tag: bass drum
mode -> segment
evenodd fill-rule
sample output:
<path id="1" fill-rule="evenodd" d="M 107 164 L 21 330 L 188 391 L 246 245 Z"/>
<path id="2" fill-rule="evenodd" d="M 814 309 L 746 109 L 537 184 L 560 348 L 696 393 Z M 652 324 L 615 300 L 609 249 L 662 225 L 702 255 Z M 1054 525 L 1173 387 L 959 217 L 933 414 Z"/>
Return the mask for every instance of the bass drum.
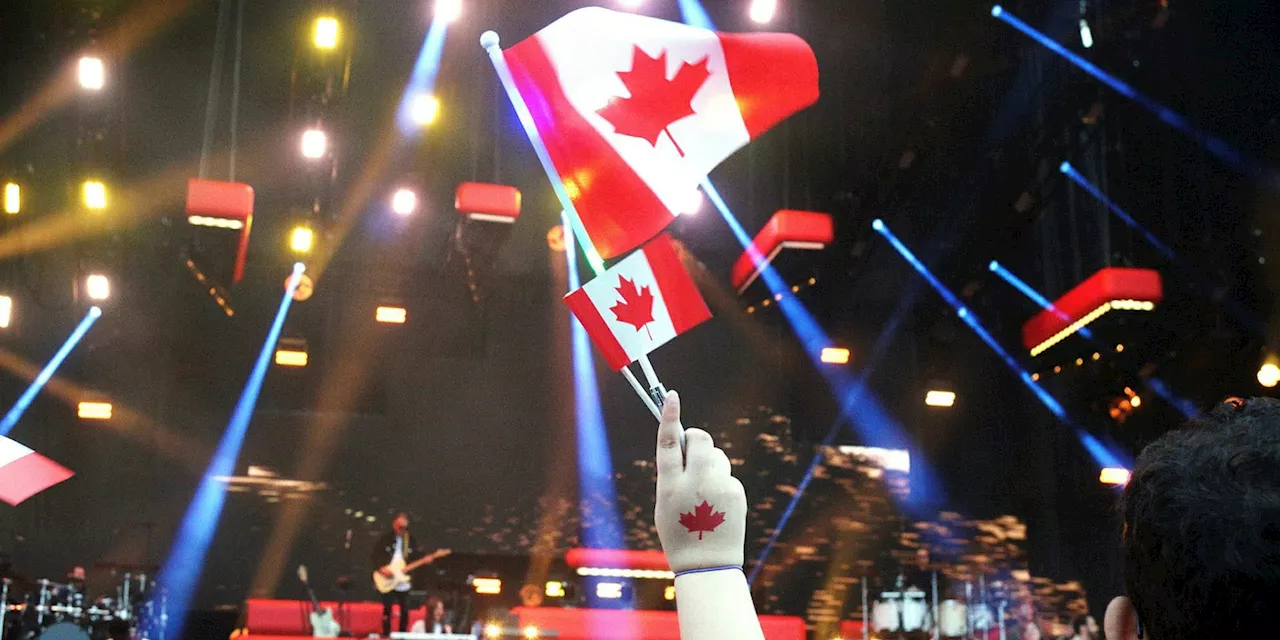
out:
<path id="1" fill-rule="evenodd" d="M 60 622 L 49 627 L 42 632 L 38 637 L 39 640 L 90 640 L 90 636 L 80 627 L 70 622 Z"/>

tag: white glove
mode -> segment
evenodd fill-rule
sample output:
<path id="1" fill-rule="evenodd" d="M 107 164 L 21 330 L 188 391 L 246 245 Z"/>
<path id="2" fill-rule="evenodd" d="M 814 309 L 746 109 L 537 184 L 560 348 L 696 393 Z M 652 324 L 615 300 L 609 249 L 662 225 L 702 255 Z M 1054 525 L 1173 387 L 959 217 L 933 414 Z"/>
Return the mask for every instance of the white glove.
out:
<path id="1" fill-rule="evenodd" d="M 691 570 L 743 566 L 746 510 L 746 498 L 742 484 L 731 475 L 731 465 L 726 453 L 715 447 L 711 435 L 700 429 L 683 430 L 680 420 L 680 403 L 678 395 L 673 391 L 667 394 L 658 431 L 656 463 L 658 473 L 655 520 L 660 540 L 671 570 L 677 573 Z M 682 434 L 686 451 L 681 451 Z"/>

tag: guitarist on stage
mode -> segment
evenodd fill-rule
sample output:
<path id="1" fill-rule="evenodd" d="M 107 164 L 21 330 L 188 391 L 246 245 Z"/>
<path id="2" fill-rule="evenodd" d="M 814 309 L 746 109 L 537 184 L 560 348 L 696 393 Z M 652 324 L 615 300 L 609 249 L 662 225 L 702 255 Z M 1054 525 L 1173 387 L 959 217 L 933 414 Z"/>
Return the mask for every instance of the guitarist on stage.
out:
<path id="1" fill-rule="evenodd" d="M 398 629 L 401 633 L 407 630 L 409 614 L 408 605 L 408 595 L 412 587 L 410 574 L 413 570 L 448 554 L 448 550 L 440 550 L 425 556 L 409 532 L 409 517 L 405 512 L 399 512 L 393 521 L 392 530 L 383 535 L 375 544 L 372 551 L 373 576 L 375 585 L 382 595 L 383 611 L 383 636 L 389 636 L 391 632 L 391 614 L 393 605 L 398 604 L 400 609 Z"/>
<path id="2" fill-rule="evenodd" d="M 403 566 L 422 554 L 422 550 L 417 547 L 409 531 L 410 520 L 406 513 L 402 512 L 397 514 L 392 524 L 392 530 L 382 535 L 374 545 L 372 552 L 372 564 L 375 571 L 385 577 L 390 578 L 394 575 L 391 565 Z M 408 596 L 412 586 L 411 581 L 406 580 L 396 584 L 393 590 L 381 594 L 383 609 L 382 623 L 384 638 L 391 634 L 391 618 L 393 604 L 399 604 L 399 618 L 398 631 L 403 632 L 407 630 L 409 617 Z"/>

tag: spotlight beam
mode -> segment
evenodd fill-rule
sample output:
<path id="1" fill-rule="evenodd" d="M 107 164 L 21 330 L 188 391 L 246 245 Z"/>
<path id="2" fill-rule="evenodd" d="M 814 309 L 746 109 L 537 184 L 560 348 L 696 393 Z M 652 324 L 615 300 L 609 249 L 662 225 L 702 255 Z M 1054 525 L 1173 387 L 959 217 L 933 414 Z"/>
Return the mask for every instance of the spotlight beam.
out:
<path id="1" fill-rule="evenodd" d="M 997 274 L 1005 281 L 1042 308 L 1051 311 L 1061 318 L 1067 319 L 1067 314 L 1059 309 L 1049 300 L 995 260 L 989 262 L 989 270 Z M 1079 331 L 1080 335 L 1092 341 L 1093 337 L 1088 327 L 1081 327 Z"/>
<path id="2" fill-rule="evenodd" d="M 440 67 L 449 21 L 436 16 L 432 21 L 412 71 L 398 110 L 396 118 L 401 134 L 408 135 L 421 129 L 414 117 L 414 102 L 420 95 L 432 95 Z"/>
<path id="3" fill-rule="evenodd" d="M 277 342 L 305 267 L 297 262 L 281 303 L 244 389 L 234 409 L 228 425 L 189 505 L 167 559 L 160 572 L 161 593 L 167 595 L 170 614 L 164 629 L 165 637 L 181 638 L 186 619 L 226 497 L 226 483 L 217 479 L 234 475 L 236 463 Z"/>
<path id="4" fill-rule="evenodd" d="M 699 0 L 678 0 L 678 4 L 684 24 L 715 31 L 715 25 L 702 4 Z"/>
<path id="5" fill-rule="evenodd" d="M 1207 132 L 1191 123 L 1186 117 L 1158 103 L 1118 78 L 1103 70 L 1027 24 L 999 5 L 994 5 L 991 10 L 991 15 L 1009 25 L 1065 59 L 1123 96 L 1132 100 L 1164 122 L 1185 135 L 1218 158 L 1261 184 L 1280 194 L 1280 172 L 1265 166 L 1246 156 L 1225 140 Z"/>
<path id="6" fill-rule="evenodd" d="M 1064 421 L 1069 421 L 1065 411 L 1061 405 L 1055 398 L 1036 383 L 1022 365 L 997 342 L 962 301 L 935 277 L 923 263 L 897 238 L 882 220 L 877 219 L 872 222 L 872 228 L 883 236 L 891 245 L 934 289 L 956 312 L 958 317 L 968 325 L 1001 359 L 1006 365 L 1036 396 L 1054 416 Z"/>
<path id="7" fill-rule="evenodd" d="M 0 422 L 0 436 L 5 436 L 11 431 L 45 385 L 52 377 L 78 343 L 102 314 L 101 308 L 95 306 L 90 308 L 86 315 L 67 339 L 6 414 Z"/>

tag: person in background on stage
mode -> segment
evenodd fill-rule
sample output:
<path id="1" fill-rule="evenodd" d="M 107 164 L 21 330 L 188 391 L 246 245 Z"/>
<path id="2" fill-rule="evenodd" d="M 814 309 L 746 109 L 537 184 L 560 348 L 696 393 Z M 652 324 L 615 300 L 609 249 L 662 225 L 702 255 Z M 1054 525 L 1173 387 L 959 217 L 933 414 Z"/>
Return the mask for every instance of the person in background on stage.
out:
<path id="1" fill-rule="evenodd" d="M 452 633 L 452 627 L 448 622 L 448 617 L 442 598 L 432 596 L 427 599 L 424 609 L 424 618 L 414 623 L 411 629 L 411 633 Z"/>
<path id="2" fill-rule="evenodd" d="M 402 566 L 421 555 L 421 550 L 417 548 L 409 530 L 410 522 L 408 514 L 400 511 L 393 520 L 392 529 L 379 538 L 373 547 L 371 561 L 374 570 L 386 577 L 394 576 L 390 565 Z M 390 592 L 381 594 L 383 609 L 383 636 L 389 636 L 391 632 L 391 618 L 393 605 L 399 605 L 399 614 L 398 631 L 403 632 L 407 630 L 409 617 L 408 596 L 412 586 L 411 581 L 405 581 L 398 584 Z"/>
<path id="3" fill-rule="evenodd" d="M 1179 430 L 1168 432 L 1141 452 L 1121 500 L 1125 595 L 1115 598 L 1107 609 L 1103 626 L 1108 640 L 1182 640 L 1276 638 L 1276 615 L 1280 608 L 1280 401 L 1266 398 L 1232 399 Z"/>
<path id="4" fill-rule="evenodd" d="M 1093 616 L 1085 614 L 1076 617 L 1073 621 L 1072 626 L 1074 634 L 1071 640 L 1103 640 L 1100 628 L 1096 620 Z"/>
<path id="5" fill-rule="evenodd" d="M 1008 636 L 1013 640 L 1047 640 L 1050 636 L 1042 632 L 1034 602 L 1030 599 L 1021 603 L 1016 614 L 1016 626 Z"/>
<path id="6" fill-rule="evenodd" d="M 680 636 L 689 640 L 763 640 L 763 634 L 743 570 L 747 504 L 743 484 L 731 475 L 731 464 L 726 454 L 715 446 L 710 435 L 701 429 L 684 429 L 680 421 L 680 398 L 674 391 L 666 396 L 658 429 L 656 458 L 657 476 L 655 522 L 664 553 L 671 569 L 676 574 L 675 588 Z"/>

